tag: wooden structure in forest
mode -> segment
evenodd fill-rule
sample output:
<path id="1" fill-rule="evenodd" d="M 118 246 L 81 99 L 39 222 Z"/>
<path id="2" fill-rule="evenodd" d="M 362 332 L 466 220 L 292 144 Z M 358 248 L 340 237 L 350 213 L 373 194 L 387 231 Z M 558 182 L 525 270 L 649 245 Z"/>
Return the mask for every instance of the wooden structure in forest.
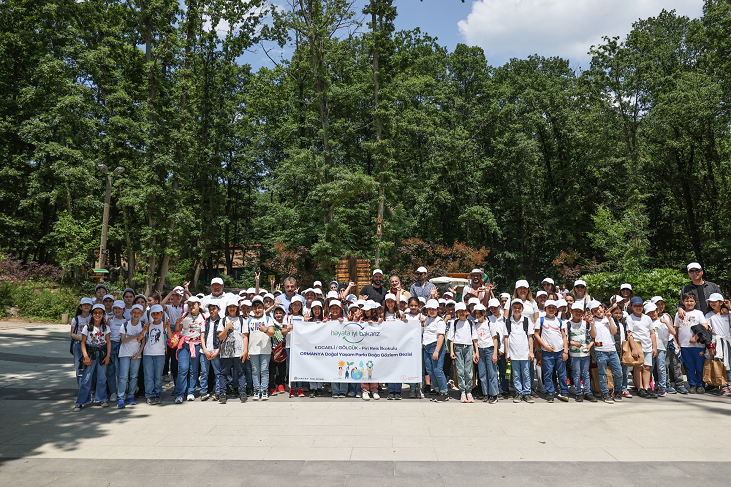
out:
<path id="1" fill-rule="evenodd" d="M 369 259 L 358 259 L 353 256 L 340 260 L 336 266 L 336 279 L 338 282 L 346 284 L 351 281 L 355 282 L 358 290 L 371 282 L 371 267 Z"/>

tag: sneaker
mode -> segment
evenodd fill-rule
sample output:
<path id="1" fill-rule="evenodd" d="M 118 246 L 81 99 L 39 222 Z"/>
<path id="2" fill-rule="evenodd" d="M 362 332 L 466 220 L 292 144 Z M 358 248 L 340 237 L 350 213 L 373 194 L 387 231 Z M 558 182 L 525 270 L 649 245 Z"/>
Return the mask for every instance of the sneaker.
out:
<path id="1" fill-rule="evenodd" d="M 379 400 L 380 398 L 380 396 L 378 392 L 373 392 L 372 395 L 374 400 Z"/>
<path id="2" fill-rule="evenodd" d="M 425 395 L 423 391 L 422 391 L 420 392 L 419 392 L 417 396 L 419 400 L 420 399 L 424 399 L 425 397 Z"/>
<path id="3" fill-rule="evenodd" d="M 207 401 L 211 396 L 210 394 L 206 393 L 200 395 L 200 400 L 203 401 Z"/>
<path id="4" fill-rule="evenodd" d="M 638 393 L 639 397 L 643 398 L 647 398 L 648 397 L 648 393 L 647 390 L 643 389 L 639 389 Z"/>
<path id="5" fill-rule="evenodd" d="M 546 395 L 546 402 L 548 403 L 552 403 L 554 402 L 554 398 L 553 394 L 550 394 L 550 393 Z"/>
<path id="6" fill-rule="evenodd" d="M 246 403 L 247 401 L 247 397 L 248 397 L 246 393 L 245 392 L 240 394 L 239 393 L 239 398 L 241 403 Z"/>
<path id="7" fill-rule="evenodd" d="M 672 387 L 667 387 L 666 390 L 667 393 L 670 394 L 676 394 L 676 390 Z"/>
<path id="8" fill-rule="evenodd" d="M 101 407 L 104 408 L 108 408 L 109 406 L 109 402 L 107 400 L 103 400 L 102 402 L 101 400 Z"/>
<path id="9" fill-rule="evenodd" d="M 534 400 L 532 396 L 530 395 L 526 395 L 522 397 L 524 397 L 524 401 L 531 404 L 534 403 Z"/>
<path id="10" fill-rule="evenodd" d="M 80 412 L 82 408 L 82 405 L 80 404 L 75 404 L 72 410 L 72 412 Z"/>
<path id="11" fill-rule="evenodd" d="M 309 398 L 315 398 L 316 394 L 316 390 L 312 389 L 314 390 L 310 390 Z"/>
<path id="12" fill-rule="evenodd" d="M 465 393 L 463 391 L 461 394 L 460 402 L 463 403 L 467 403 L 467 398 Z"/>
<path id="13" fill-rule="evenodd" d="M 490 404 L 497 404 L 498 402 L 498 396 L 487 396 L 488 398 L 487 402 Z"/>
<path id="14" fill-rule="evenodd" d="M 591 402 L 598 402 L 598 400 L 594 395 L 593 393 L 586 393 L 584 396 L 585 399 Z"/>
<path id="15" fill-rule="evenodd" d="M 474 399 L 471 393 L 468 393 L 467 396 L 467 402 L 472 403 L 474 403 Z"/>
<path id="16" fill-rule="evenodd" d="M 122 399 L 118 399 L 117 404 L 118 409 L 122 409 L 125 408 L 125 401 Z"/>
<path id="17" fill-rule="evenodd" d="M 394 400 L 395 398 L 395 394 L 393 393 L 389 393 L 387 396 L 387 400 Z"/>
<path id="18" fill-rule="evenodd" d="M 603 401 L 606 403 L 610 404 L 614 404 L 614 400 L 610 394 L 607 394 L 603 395 Z"/>
<path id="19" fill-rule="evenodd" d="M 484 397 L 483 395 L 482 401 L 484 402 L 488 402 L 488 400 L 489 400 L 491 396 L 485 395 Z"/>
<path id="20" fill-rule="evenodd" d="M 289 392 L 289 398 L 296 397 L 297 393 L 297 390 L 295 388 L 291 388 Z"/>
<path id="21" fill-rule="evenodd" d="M 705 394 L 705 388 L 702 386 L 697 386 L 696 389 L 696 393 L 699 394 Z"/>
<path id="22" fill-rule="evenodd" d="M 305 397 L 304 390 L 302 388 L 298 388 L 297 391 L 298 398 L 299 397 Z"/>
<path id="23" fill-rule="evenodd" d="M 146 399 L 146 403 L 149 405 L 154 405 L 156 404 L 155 399 L 154 397 L 150 397 Z"/>
<path id="24" fill-rule="evenodd" d="M 358 390 L 355 394 L 355 398 L 361 398 L 361 392 L 359 391 Z"/>
<path id="25" fill-rule="evenodd" d="M 177 404 L 182 404 L 183 402 L 183 397 L 179 396 L 175 398 L 174 403 Z"/>
<path id="26" fill-rule="evenodd" d="M 659 398 L 658 397 L 657 393 L 653 390 L 649 389 L 647 391 L 647 397 L 653 399 Z"/>
<path id="27" fill-rule="evenodd" d="M 137 404 L 134 397 L 130 397 L 127 402 L 128 402 L 129 405 L 135 405 Z"/>
<path id="28" fill-rule="evenodd" d="M 444 393 L 440 393 L 436 398 L 436 402 L 443 402 L 448 401 L 449 398 L 447 393 L 445 391 Z"/>
<path id="29" fill-rule="evenodd" d="M 509 392 L 504 392 L 502 394 L 502 398 L 505 400 L 511 399 L 510 398 Z"/>
<path id="30" fill-rule="evenodd" d="M 280 384 L 277 389 L 278 393 L 286 393 L 285 388 L 283 384 Z"/>
<path id="31" fill-rule="evenodd" d="M 558 396 L 557 397 L 560 401 L 564 402 L 568 402 L 569 400 L 569 398 L 565 395 L 561 393 L 560 393 L 556 395 Z"/>
<path id="32" fill-rule="evenodd" d="M 540 393 L 542 394 L 547 392 L 545 388 L 542 384 L 539 384 L 537 388 L 536 387 L 536 392 Z"/>
<path id="33" fill-rule="evenodd" d="M 340 394 L 339 394 L 338 398 L 343 399 L 345 399 L 347 397 L 346 394 L 342 393 Z"/>
<path id="34" fill-rule="evenodd" d="M 370 400 L 370 396 L 368 391 L 364 391 L 363 393 L 362 391 L 362 399 L 366 401 Z"/>
<path id="35" fill-rule="evenodd" d="M 162 404 L 162 401 L 160 396 L 155 396 L 155 404 L 158 405 Z"/>
<path id="36" fill-rule="evenodd" d="M 279 393 L 278 392 L 276 388 L 270 388 L 269 391 L 269 395 L 274 396 L 275 396 Z"/>
<path id="37" fill-rule="evenodd" d="M 613 398 L 615 402 L 620 402 L 623 400 L 622 395 L 619 391 L 615 391 Z"/>
<path id="38" fill-rule="evenodd" d="M 722 395 L 727 396 L 731 396 L 731 386 L 726 386 L 726 387 L 722 389 Z"/>
<path id="39" fill-rule="evenodd" d="M 395 396 L 395 400 L 402 400 L 402 396 L 401 393 L 395 393 L 394 396 Z"/>
<path id="40" fill-rule="evenodd" d="M 688 388 L 687 390 L 684 386 L 680 386 L 679 388 L 678 386 L 677 392 L 684 395 L 689 393 Z"/>
<path id="41" fill-rule="evenodd" d="M 575 401 L 578 402 L 583 402 L 583 396 L 581 394 L 577 394 L 575 398 Z"/>
<path id="42" fill-rule="evenodd" d="M 513 403 L 520 403 L 522 400 L 522 395 L 518 394 L 516 394 L 516 395 L 513 399 Z"/>
<path id="43" fill-rule="evenodd" d="M 315 392 L 315 397 L 323 397 L 324 394 L 324 390 L 322 389 L 317 389 Z"/>
<path id="44" fill-rule="evenodd" d="M 452 379 L 450 379 L 447 384 L 448 385 L 448 389 L 456 389 L 454 382 Z"/>
<path id="45" fill-rule="evenodd" d="M 227 395 L 225 394 L 220 394 L 219 397 L 219 404 L 226 404 L 227 402 Z"/>
<path id="46" fill-rule="evenodd" d="M 218 393 L 214 393 L 212 396 L 212 398 L 214 401 L 218 401 L 220 398 L 220 394 Z"/>
<path id="47" fill-rule="evenodd" d="M 261 391 L 260 396 L 261 400 L 264 401 L 268 400 L 269 397 L 266 391 L 262 392 Z"/>
<path id="48" fill-rule="evenodd" d="M 627 390 L 624 390 L 621 395 L 624 397 L 628 398 L 632 398 L 633 397 L 631 393 Z"/>
<path id="49" fill-rule="evenodd" d="M 191 402 L 195 400 L 195 398 L 194 394 L 188 394 L 187 399 L 187 401 Z"/>
<path id="50" fill-rule="evenodd" d="M 416 398 L 416 392 L 412 390 L 409 393 L 409 398 L 411 399 Z"/>
<path id="51" fill-rule="evenodd" d="M 667 395 L 667 394 L 666 390 L 662 390 L 657 392 L 657 397 L 666 397 Z"/>
<path id="52" fill-rule="evenodd" d="M 118 401 L 118 397 L 117 393 L 112 393 L 111 395 L 110 393 L 109 401 L 112 402 Z"/>
<path id="53" fill-rule="evenodd" d="M 355 392 L 351 391 L 350 391 L 345 395 L 348 397 L 355 397 Z"/>
<path id="54" fill-rule="evenodd" d="M 696 386 L 689 385 L 688 389 L 688 393 L 692 394 L 696 394 Z"/>
<path id="55" fill-rule="evenodd" d="M 257 401 L 261 398 L 260 393 L 256 391 L 255 390 L 252 396 L 252 400 Z M 314 397 L 314 391 L 312 395 L 311 397 Z"/>

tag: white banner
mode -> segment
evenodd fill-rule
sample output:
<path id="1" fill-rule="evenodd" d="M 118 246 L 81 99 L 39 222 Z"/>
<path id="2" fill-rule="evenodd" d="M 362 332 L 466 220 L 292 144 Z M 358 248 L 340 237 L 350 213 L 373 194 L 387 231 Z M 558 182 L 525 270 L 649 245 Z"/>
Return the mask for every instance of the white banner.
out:
<path id="1" fill-rule="evenodd" d="M 404 321 L 388 321 L 373 324 L 335 320 L 326 322 L 297 322 L 293 327 L 290 352 L 290 380 L 310 382 L 350 382 L 411 383 L 422 382 L 421 324 L 418 320 Z"/>

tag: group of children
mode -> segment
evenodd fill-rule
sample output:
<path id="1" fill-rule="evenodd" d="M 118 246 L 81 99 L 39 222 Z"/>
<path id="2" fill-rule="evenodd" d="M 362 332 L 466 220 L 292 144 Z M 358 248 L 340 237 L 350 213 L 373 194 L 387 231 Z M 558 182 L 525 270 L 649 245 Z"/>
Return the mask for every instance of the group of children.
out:
<path id="1" fill-rule="evenodd" d="M 449 388 L 458 388 L 460 402 L 471 403 L 477 398 L 492 404 L 510 398 L 510 380 L 514 389 L 513 402 L 533 403 L 543 393 L 547 402 L 568 401 L 571 393 L 577 402 L 598 402 L 589 384 L 599 391 L 605 404 L 632 397 L 627 385 L 630 373 L 640 398 L 658 398 L 674 393 L 704 393 L 703 361 L 728 347 L 731 332 L 727 305 L 722 295 L 713 293 L 708 300 L 711 310 L 705 316 L 697 307 L 697 295 L 689 293 L 682 295 L 683 307 L 671 318 L 660 295 L 646 301 L 633 295 L 631 284 L 624 284 L 606 306 L 586 294 L 586 282 L 576 280 L 572 293 L 557 292 L 551 279 L 546 279 L 534 299 L 527 280 L 516 281 L 513 293 L 494 296 L 491 287 L 464 288 L 462 296 L 451 290 L 440 297 L 435 289 L 428 298 L 409 296 L 398 287 L 385 294 L 382 303 L 349 293 L 334 281 L 326 294 L 319 283 L 301 294 L 290 295 L 251 288 L 236 295 L 224 293 L 221 279 L 217 294 L 192 296 L 185 287 L 177 287 L 163 299 L 159 294 L 146 297 L 126 288 L 120 301 L 106 293 L 103 283 L 98 286 L 95 298 L 83 298 L 71 325 L 71 344 L 79 390 L 74 412 L 91 403 L 107 407 L 116 401 L 118 409 L 135 403 L 135 392 L 144 393 L 148 405 L 160 404 L 163 384 L 168 372 L 175 379 L 174 402 L 195 401 L 197 388 L 201 402 L 212 398 L 225 405 L 229 397 L 267 401 L 269 395 L 285 394 L 288 385 L 290 397 L 323 396 L 327 383 L 289 381 L 287 364 L 292 330 L 309 322 L 333 320 L 363 321 L 385 325 L 396 320 L 422 328 L 424 381 L 409 385 L 409 397 L 442 402 L 450 399 Z M 332 383 L 328 387 L 333 398 L 358 397 L 364 400 L 378 399 L 387 386 L 387 399 L 402 400 L 402 384 Z M 685 367 L 689 388 L 684 385 L 680 363 Z M 719 393 L 731 395 L 727 385 Z M 598 369 L 593 380 L 589 370 Z"/>

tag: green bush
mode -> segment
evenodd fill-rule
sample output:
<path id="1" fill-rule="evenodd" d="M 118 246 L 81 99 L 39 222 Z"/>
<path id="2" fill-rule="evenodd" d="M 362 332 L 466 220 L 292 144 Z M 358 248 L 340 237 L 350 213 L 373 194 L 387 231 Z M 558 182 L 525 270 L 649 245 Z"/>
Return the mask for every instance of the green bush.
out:
<path id="1" fill-rule="evenodd" d="M 0 286 L 0 299 L 5 307 L 17 306 L 22 316 L 52 320 L 60 320 L 62 313 L 74 314 L 80 300 L 78 293 L 66 288 L 51 289 L 51 283 L 27 282 L 23 284 L 18 284 L 3 282 Z"/>
<path id="2" fill-rule="evenodd" d="M 618 294 L 620 285 L 627 282 L 632 285 L 634 294 L 644 299 L 649 299 L 654 296 L 658 295 L 663 297 L 668 308 L 674 308 L 674 304 L 678 300 L 682 287 L 689 282 L 688 276 L 678 269 L 654 269 L 645 271 L 632 271 L 613 273 L 601 273 L 586 275 L 580 278 L 586 281 L 589 294 L 604 303 L 609 303 L 611 296 Z"/>

